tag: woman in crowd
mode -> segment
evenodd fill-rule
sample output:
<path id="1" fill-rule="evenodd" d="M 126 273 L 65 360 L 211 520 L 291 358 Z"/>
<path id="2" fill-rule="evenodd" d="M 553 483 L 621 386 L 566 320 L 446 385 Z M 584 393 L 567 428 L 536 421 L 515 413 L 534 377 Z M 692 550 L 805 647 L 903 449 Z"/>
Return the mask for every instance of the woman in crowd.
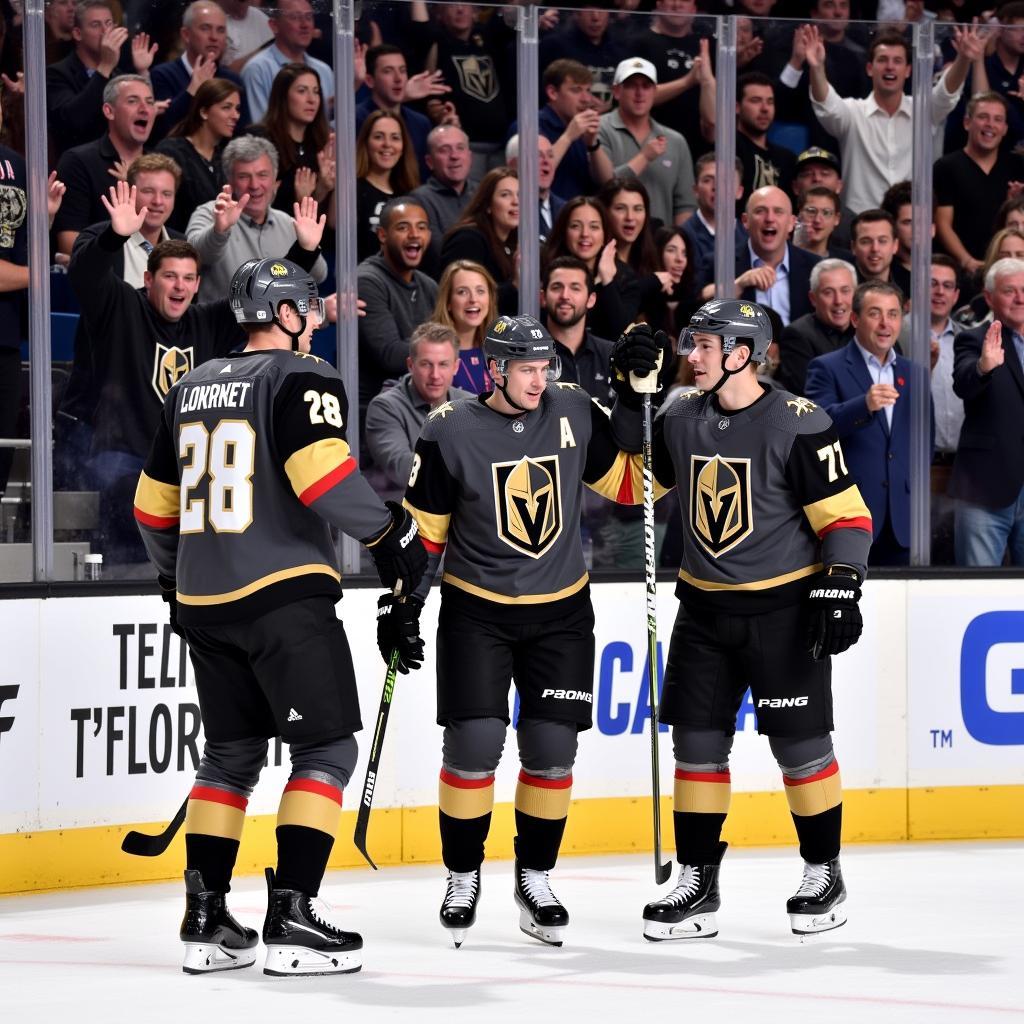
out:
<path id="1" fill-rule="evenodd" d="M 978 285 L 981 290 L 967 303 L 956 310 L 951 316 L 963 329 L 969 329 L 992 320 L 992 312 L 984 296 L 984 282 L 990 268 L 997 260 L 1010 257 L 1024 260 L 1024 229 L 1008 227 L 996 232 L 988 246 L 978 280 Z"/>
<path id="2" fill-rule="evenodd" d="M 493 384 L 488 373 L 481 346 L 487 327 L 497 315 L 497 289 L 494 279 L 482 265 L 473 261 L 458 259 L 448 264 L 440 280 L 438 294 L 432 319 L 452 327 L 459 337 L 460 365 L 452 385 L 476 394 L 492 391 Z"/>
<path id="3" fill-rule="evenodd" d="M 377 233 L 380 212 L 386 202 L 394 196 L 407 194 L 419 185 L 419 175 L 416 156 L 410 136 L 401 117 L 382 110 L 375 110 L 366 119 L 356 142 L 357 259 L 361 261 L 379 252 L 380 244 Z"/>
<path id="4" fill-rule="evenodd" d="M 668 291 L 660 291 L 648 313 L 648 322 L 657 328 L 663 330 L 673 339 L 677 338 L 681 330 L 688 324 L 690 317 L 700 304 L 694 284 L 695 263 L 689 239 L 679 226 L 660 227 L 655 234 L 654 244 L 660 270 L 667 277 L 669 284 Z"/>
<path id="5" fill-rule="evenodd" d="M 335 155 L 333 139 L 326 116 L 317 73 L 303 64 L 291 63 L 282 66 L 275 77 L 268 100 L 267 111 L 262 121 L 249 127 L 246 132 L 266 138 L 277 148 L 279 159 L 279 187 L 273 203 L 273 207 L 291 214 L 294 202 L 310 196 L 317 200 L 332 227 L 334 220 Z"/>
<path id="6" fill-rule="evenodd" d="M 606 210 L 602 204 L 588 197 L 579 196 L 566 202 L 556 220 L 544 251 L 544 258 L 547 262 L 564 255 L 574 256 L 586 262 L 596 280 L 596 301 L 587 318 L 588 328 L 599 337 L 615 340 L 638 315 L 640 308 L 640 285 L 635 273 L 617 254 L 617 246 Z"/>
<path id="7" fill-rule="evenodd" d="M 519 184 L 516 171 L 501 165 L 486 174 L 459 219 L 446 234 L 441 246 L 440 265 L 444 267 L 456 260 L 467 260 L 480 264 L 491 276 L 498 286 L 498 307 L 494 315 L 501 313 L 518 314 L 518 262 Z"/>
<path id="8" fill-rule="evenodd" d="M 182 169 L 182 178 L 176 193 L 174 210 L 167 223 L 169 227 L 183 232 L 196 207 L 217 197 L 224 184 L 220 159 L 224 147 L 233 136 L 240 117 L 241 96 L 237 85 L 224 79 L 213 78 L 201 83 L 192 100 L 188 113 L 156 147 L 156 151 L 172 157 Z"/>
<path id="9" fill-rule="evenodd" d="M 998 210 L 993 228 L 997 232 L 1005 228 L 1024 229 L 1024 195 L 1018 194 L 1004 202 Z"/>

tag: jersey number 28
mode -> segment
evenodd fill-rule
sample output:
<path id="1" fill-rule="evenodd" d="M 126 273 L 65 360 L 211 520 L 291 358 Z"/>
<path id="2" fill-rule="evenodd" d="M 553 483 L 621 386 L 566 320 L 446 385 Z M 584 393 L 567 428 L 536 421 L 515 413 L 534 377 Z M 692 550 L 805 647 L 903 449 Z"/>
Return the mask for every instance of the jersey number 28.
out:
<path id="1" fill-rule="evenodd" d="M 201 422 L 181 424 L 179 435 L 179 457 L 186 461 L 182 468 L 180 490 L 180 530 L 181 534 L 202 532 L 208 523 L 217 533 L 241 533 L 247 529 L 253 518 L 253 499 L 251 478 L 254 472 L 255 434 L 249 423 L 243 420 L 223 420 L 210 432 Z M 207 499 L 195 498 L 192 493 L 208 477 Z"/>

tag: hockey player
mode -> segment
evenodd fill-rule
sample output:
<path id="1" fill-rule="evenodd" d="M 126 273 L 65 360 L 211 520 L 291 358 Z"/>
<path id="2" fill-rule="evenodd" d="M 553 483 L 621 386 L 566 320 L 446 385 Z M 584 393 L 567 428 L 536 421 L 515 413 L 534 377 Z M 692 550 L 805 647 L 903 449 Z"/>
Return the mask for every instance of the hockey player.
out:
<path id="1" fill-rule="evenodd" d="M 181 929 L 186 973 L 199 973 L 250 966 L 256 958 L 257 933 L 238 923 L 225 906 L 247 804 L 267 755 L 269 737 L 279 735 L 288 743 L 292 769 L 277 812 L 277 870 L 267 869 L 269 900 L 262 935 L 267 948 L 265 973 L 275 975 L 328 974 L 360 969 L 362 938 L 341 929 L 317 895 L 340 821 L 342 794 L 357 760 L 355 733 L 361 726 L 354 671 L 345 631 L 333 612 L 341 587 L 330 530 L 333 525 L 367 544 L 384 586 L 410 591 L 418 584 L 427 561 L 412 518 L 398 503 L 383 504 L 361 476 L 346 442 L 348 404 L 342 380 L 331 366 L 308 354 L 312 333 L 324 316 L 313 278 L 285 259 L 258 259 L 243 263 L 231 281 L 228 301 L 249 339 L 245 351 L 203 363 L 170 389 L 151 451 L 137 487 L 134 513 L 171 610 L 172 624 L 183 631 L 193 661 L 206 741 L 186 816 L 186 910 Z"/>
<path id="2" fill-rule="evenodd" d="M 418 639 L 418 611 L 442 552 L 444 557 L 437 643 L 437 720 L 444 730 L 439 796 L 442 857 L 449 872 L 440 917 L 458 947 L 475 919 L 486 839 L 494 800 L 494 776 L 506 738 L 509 680 L 514 680 L 521 701 L 517 735 L 521 767 L 515 799 L 515 897 L 523 932 L 548 944 L 561 945 L 569 915 L 552 890 L 548 874 L 555 866 L 569 808 L 578 733 L 591 727 L 595 624 L 580 534 L 582 483 L 613 500 L 631 504 L 640 500 L 639 473 L 614 442 L 608 413 L 575 384 L 559 383 L 559 361 L 551 335 L 531 316 L 502 317 L 490 325 L 482 345 L 494 389 L 472 401 L 442 404 L 429 416 L 417 443 L 404 503 L 419 525 L 431 561 L 415 600 L 401 603 L 387 594 L 380 602 L 378 638 L 384 660 L 396 646 L 402 654 L 405 630 Z"/>
<path id="3" fill-rule="evenodd" d="M 719 866 L 727 845 L 719 839 L 731 800 L 729 762 L 737 712 L 747 686 L 751 688 L 759 732 L 766 735 L 781 772 L 804 863 L 803 881 L 786 907 L 796 934 L 829 930 L 844 924 L 846 892 L 840 869 L 841 794 L 839 770 L 830 735 L 833 725 L 829 659 L 855 643 L 863 629 L 858 604 L 872 535 L 870 514 L 847 470 L 839 440 L 827 414 L 808 400 L 761 384 L 755 375 L 772 339 L 771 321 L 757 304 L 738 300 L 712 300 L 695 312 L 678 348 L 694 369 L 696 388 L 685 390 L 660 410 L 654 430 L 654 475 L 660 486 L 677 486 L 684 526 L 683 556 L 676 590 L 680 603 L 668 653 L 660 719 L 672 725 L 675 758 L 674 825 L 680 872 L 675 889 L 643 909 L 644 935 L 652 940 L 714 936 L 717 932 Z M 634 414 L 628 449 L 639 450 L 640 421 Z M 627 334 L 616 345 L 636 349 L 638 342 Z M 620 392 L 629 390 L 628 380 L 620 379 Z M 650 335 L 642 325 L 630 333 Z"/>

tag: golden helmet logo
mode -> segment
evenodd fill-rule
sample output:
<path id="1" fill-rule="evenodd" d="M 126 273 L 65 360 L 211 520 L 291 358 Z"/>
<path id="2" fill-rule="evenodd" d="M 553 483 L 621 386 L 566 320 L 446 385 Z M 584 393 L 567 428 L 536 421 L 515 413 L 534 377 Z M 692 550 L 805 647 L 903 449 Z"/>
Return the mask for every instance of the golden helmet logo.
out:
<path id="1" fill-rule="evenodd" d="M 492 464 L 498 538 L 517 551 L 533 558 L 541 558 L 550 548 L 562 531 L 561 499 L 558 455 L 535 459 L 524 457 L 517 461 Z"/>
<path id="2" fill-rule="evenodd" d="M 710 458 L 691 454 L 689 508 L 690 527 L 697 539 L 713 557 L 718 557 L 734 547 L 753 531 L 750 459 L 726 458 L 717 455 Z"/>
<path id="3" fill-rule="evenodd" d="M 747 317 L 751 317 L 751 318 L 755 316 L 755 310 L 751 305 L 747 304 L 742 304 L 739 309 L 740 314 Z"/>
<path id="4" fill-rule="evenodd" d="M 271 275 L 277 277 L 287 277 L 289 272 L 288 268 L 281 263 L 275 263 L 271 265 L 270 270 Z"/>
<path id="5" fill-rule="evenodd" d="M 505 331 L 508 325 L 508 321 L 502 317 L 493 327 L 493 333 L 501 335 Z"/>
<path id="6" fill-rule="evenodd" d="M 192 347 L 184 348 L 164 345 L 158 342 L 156 346 L 152 385 L 158 397 L 162 402 L 170 390 L 182 377 L 194 368 L 194 351 Z"/>

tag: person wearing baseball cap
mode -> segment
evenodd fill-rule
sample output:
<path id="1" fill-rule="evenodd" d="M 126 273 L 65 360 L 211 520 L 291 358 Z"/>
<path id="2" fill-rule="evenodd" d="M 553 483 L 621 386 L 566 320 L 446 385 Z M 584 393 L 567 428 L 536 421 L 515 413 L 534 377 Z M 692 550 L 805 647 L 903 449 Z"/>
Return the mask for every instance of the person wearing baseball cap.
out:
<path id="1" fill-rule="evenodd" d="M 792 186 L 797 209 L 801 207 L 804 195 L 811 187 L 825 187 L 839 196 L 842 202 L 843 180 L 841 176 L 841 165 L 838 156 L 829 150 L 818 146 L 813 146 L 799 153 L 795 166 Z M 846 250 L 850 248 L 849 224 L 852 218 L 840 208 L 839 214 L 830 244 Z M 837 254 L 846 260 L 847 255 Z"/>

